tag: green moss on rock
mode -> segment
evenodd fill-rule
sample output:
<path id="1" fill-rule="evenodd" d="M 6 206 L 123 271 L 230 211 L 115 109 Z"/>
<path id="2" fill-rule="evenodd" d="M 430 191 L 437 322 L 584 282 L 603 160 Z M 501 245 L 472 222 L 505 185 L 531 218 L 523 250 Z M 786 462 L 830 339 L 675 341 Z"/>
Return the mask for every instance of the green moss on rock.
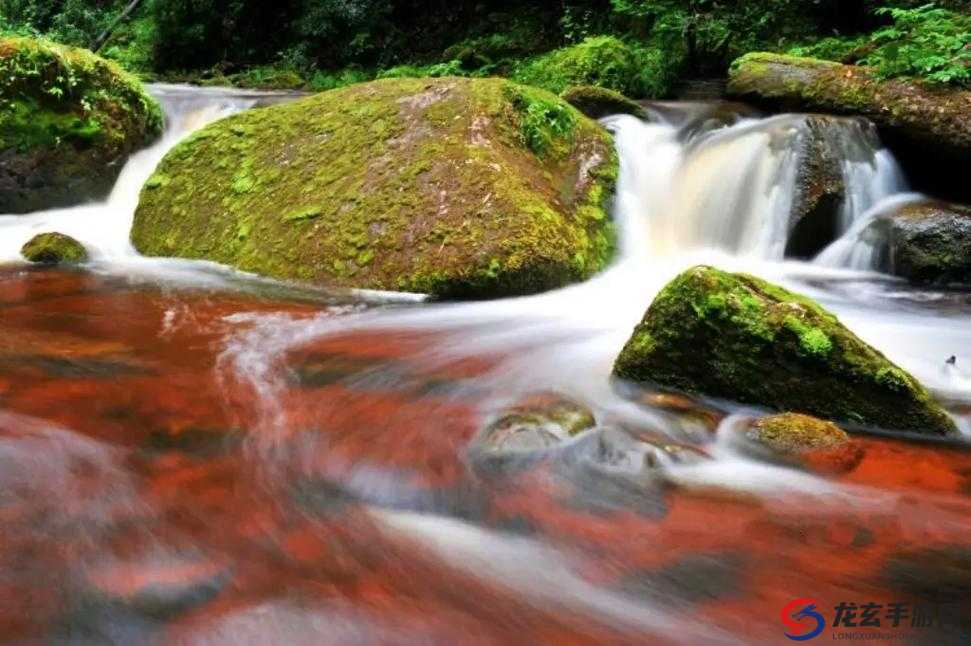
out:
<path id="1" fill-rule="evenodd" d="M 956 432 L 954 423 L 916 379 L 895 365 L 844 327 L 835 317 L 812 300 L 747 274 L 733 274 L 700 265 L 681 274 L 659 293 L 615 363 L 614 374 L 621 378 L 778 409 L 799 411 L 825 418 L 863 425 L 935 435 L 948 435 Z"/>
<path id="2" fill-rule="evenodd" d="M 647 111 L 639 104 L 620 93 L 609 89 L 592 86 L 573 86 L 564 91 L 560 97 L 590 118 L 599 119 L 606 116 L 618 114 L 628 114 L 641 119 L 647 119 Z"/>
<path id="3" fill-rule="evenodd" d="M 22 247 L 21 253 L 24 258 L 31 262 L 43 264 L 75 264 L 85 262 L 89 256 L 83 245 L 70 236 L 55 232 L 37 234 Z"/>
<path id="4" fill-rule="evenodd" d="M 758 419 L 749 428 L 746 434 L 748 438 L 761 444 L 782 455 L 797 455 L 809 450 L 833 448 L 851 442 L 850 437 L 835 424 L 806 415 L 794 413 L 787 413 Z"/>
<path id="5" fill-rule="evenodd" d="M 160 107 L 142 88 L 138 81 L 115 64 L 85 50 L 27 38 L 0 38 L 0 213 L 20 213 L 58 206 L 65 206 L 104 196 L 110 191 L 124 160 L 130 153 L 154 140 L 162 132 L 163 118 Z"/>
<path id="6" fill-rule="evenodd" d="M 863 458 L 864 451 L 847 433 L 831 422 L 798 413 L 785 413 L 756 419 L 746 430 L 745 435 L 748 440 L 782 461 L 814 470 L 828 472 L 846 472 L 856 467 Z"/>
<path id="7" fill-rule="evenodd" d="M 132 232 L 133 244 L 144 254 L 209 259 L 268 276 L 345 287 L 424 292 L 444 297 L 484 297 L 533 293 L 585 278 L 604 267 L 612 253 L 613 233 L 607 212 L 617 175 L 617 160 L 609 133 L 552 94 L 499 79 L 402 79 L 376 81 L 327 92 L 290 103 L 248 111 L 210 125 L 172 149 L 143 189 Z"/>

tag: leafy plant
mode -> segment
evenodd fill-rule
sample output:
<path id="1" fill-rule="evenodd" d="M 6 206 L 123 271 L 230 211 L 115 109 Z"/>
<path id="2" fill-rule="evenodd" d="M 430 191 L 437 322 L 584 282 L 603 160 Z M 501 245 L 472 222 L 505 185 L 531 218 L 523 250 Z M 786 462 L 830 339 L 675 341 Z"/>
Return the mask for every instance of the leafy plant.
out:
<path id="1" fill-rule="evenodd" d="M 393 67 L 383 71 L 378 74 L 378 78 L 425 77 L 460 76 L 467 75 L 463 68 L 462 63 L 458 60 L 451 60 L 451 61 L 422 66 L 406 65 Z"/>
<path id="2" fill-rule="evenodd" d="M 571 142 L 576 121 L 573 110 L 566 104 L 553 98 L 547 98 L 534 90 L 523 88 L 512 97 L 513 105 L 519 110 L 521 118 L 520 134 L 523 144 L 539 156 L 548 155 L 555 147 L 558 142 Z"/>
<path id="3" fill-rule="evenodd" d="M 971 17 L 926 4 L 913 9 L 886 7 L 877 10 L 877 14 L 890 16 L 894 23 L 873 33 L 871 39 L 876 48 L 861 62 L 874 66 L 879 76 L 883 78 L 900 77 L 921 77 L 936 83 L 962 85 L 971 84 Z"/>
<path id="4" fill-rule="evenodd" d="M 827 37 L 810 44 L 797 46 L 789 49 L 787 53 L 794 56 L 807 57 L 840 62 L 855 62 L 854 58 L 856 53 L 863 50 L 870 42 L 866 36 L 850 37 Z"/>

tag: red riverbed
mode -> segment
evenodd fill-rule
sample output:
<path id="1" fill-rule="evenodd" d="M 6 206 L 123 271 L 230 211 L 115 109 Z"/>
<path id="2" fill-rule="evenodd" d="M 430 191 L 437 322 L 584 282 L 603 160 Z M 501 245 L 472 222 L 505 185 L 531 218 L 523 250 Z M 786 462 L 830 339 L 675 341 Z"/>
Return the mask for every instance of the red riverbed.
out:
<path id="1" fill-rule="evenodd" d="M 811 616 L 787 628 L 779 614 L 793 600 L 811 598 L 825 622 L 817 640 L 855 640 L 882 633 L 881 643 L 968 643 L 971 623 L 971 452 L 956 446 L 859 438 L 865 457 L 850 473 L 826 476 L 833 492 L 765 496 L 716 486 L 680 486 L 664 480 L 617 493 L 544 461 L 488 477 L 470 468 L 466 448 L 482 425 L 481 392 L 451 386 L 473 382 L 502 357 L 476 357 L 433 369 L 416 359 L 440 341 L 432 331 L 341 332 L 316 339 L 287 354 L 277 419 L 269 423 L 250 382 L 236 378 L 219 362 L 229 334 L 247 325 L 231 316 L 243 313 L 282 313 L 294 318 L 319 316 L 324 303 L 240 292 L 158 287 L 85 272 L 9 268 L 0 272 L 0 641 L 291 643 L 680 643 L 747 641 L 790 643 L 783 633 L 808 634 L 815 624 Z M 387 523 L 385 514 L 432 514 L 517 545 L 521 542 L 567 558 L 582 591 L 575 600 L 561 589 L 545 595 L 504 574 L 506 553 L 478 543 L 480 564 Z M 834 628 L 840 603 L 857 605 L 856 613 Z M 615 612 L 594 604 L 601 593 Z M 892 626 L 892 603 L 904 611 Z"/>

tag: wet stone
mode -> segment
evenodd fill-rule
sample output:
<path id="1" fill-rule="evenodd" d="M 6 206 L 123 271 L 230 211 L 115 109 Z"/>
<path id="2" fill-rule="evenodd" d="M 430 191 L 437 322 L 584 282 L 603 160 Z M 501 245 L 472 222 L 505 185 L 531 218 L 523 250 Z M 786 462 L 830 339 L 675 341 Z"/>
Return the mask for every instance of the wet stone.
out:
<path id="1" fill-rule="evenodd" d="M 659 410 L 668 414 L 673 424 L 679 426 L 684 434 L 695 439 L 702 439 L 707 435 L 713 434 L 724 417 L 724 413 L 704 404 L 698 400 L 683 394 L 649 391 L 643 390 L 631 384 L 617 385 L 621 390 L 621 394 L 635 401 L 642 406 L 652 410 Z"/>
<path id="2" fill-rule="evenodd" d="M 761 418 L 754 421 L 745 430 L 745 439 L 755 453 L 812 470 L 826 472 L 843 473 L 853 470 L 864 457 L 864 451 L 847 433 L 831 422 L 796 413 L 786 413 Z"/>
<path id="3" fill-rule="evenodd" d="M 656 469 L 666 463 L 682 464 L 698 462 L 709 458 L 701 449 L 675 442 L 663 436 L 653 434 L 649 436 L 635 431 L 610 427 L 601 427 L 592 436 L 595 440 L 595 444 L 589 444 L 590 450 L 586 456 L 589 460 L 601 466 L 635 475 Z M 578 447 L 589 446 L 585 444 Z"/>
<path id="4" fill-rule="evenodd" d="M 481 446 L 487 450 L 510 452 L 534 451 L 552 447 L 564 440 L 594 426 L 595 420 L 593 413 L 583 405 L 554 393 L 538 393 L 524 398 L 503 413 L 487 427 L 480 442 Z"/>
<path id="5" fill-rule="evenodd" d="M 604 516 L 627 508 L 650 518 L 661 518 L 668 512 L 663 492 L 664 482 L 647 464 L 647 460 L 638 442 L 630 439 L 623 440 L 624 434 L 614 429 L 597 429 L 597 431 L 586 435 L 557 455 L 553 467 L 555 474 L 571 486 L 570 495 L 563 499 L 563 504 L 572 509 Z"/>

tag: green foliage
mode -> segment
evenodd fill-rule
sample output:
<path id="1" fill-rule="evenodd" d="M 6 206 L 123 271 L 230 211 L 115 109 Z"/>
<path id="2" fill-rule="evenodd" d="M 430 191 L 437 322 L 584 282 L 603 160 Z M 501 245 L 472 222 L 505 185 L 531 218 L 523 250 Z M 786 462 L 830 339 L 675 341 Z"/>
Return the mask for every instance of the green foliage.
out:
<path id="1" fill-rule="evenodd" d="M 920 77 L 936 83 L 962 85 L 971 84 L 971 17 L 937 8 L 931 3 L 912 9 L 885 7 L 877 10 L 877 14 L 891 16 L 893 24 L 876 31 L 871 38 L 875 48 L 862 62 L 875 66 L 878 75 L 884 78 L 897 77 Z"/>
<path id="2" fill-rule="evenodd" d="M 295 90 L 306 86 L 306 81 L 296 70 L 273 66 L 255 66 L 226 78 L 232 86 L 247 88 L 255 88 L 279 90 Z"/>
<path id="3" fill-rule="evenodd" d="M 119 131 L 117 110 L 125 110 L 143 121 L 147 133 L 161 132 L 163 118 L 158 104 L 144 93 L 137 81 L 115 66 L 85 50 L 66 47 L 52 43 L 24 38 L 0 39 L 0 76 L 5 82 L 0 88 L 0 142 L 23 151 L 40 146 L 51 146 L 66 142 L 83 145 L 101 137 L 124 137 Z M 64 106 L 77 106 L 76 110 Z"/>
<path id="4" fill-rule="evenodd" d="M 335 72 L 320 70 L 313 73 L 307 84 L 307 89 L 318 92 L 344 87 L 373 79 L 373 74 L 367 72 L 358 68 L 350 67 Z"/>
<path id="5" fill-rule="evenodd" d="M 827 37 L 810 44 L 797 46 L 789 49 L 787 53 L 794 56 L 813 58 L 848 63 L 855 63 L 858 59 L 857 54 L 865 48 L 869 42 L 868 38 L 864 36 L 856 37 Z"/>
<path id="6" fill-rule="evenodd" d="M 233 83 L 256 87 L 330 89 L 379 77 L 503 76 L 558 92 L 572 85 L 597 85 L 640 98 L 670 96 L 675 81 L 682 76 L 718 76 L 725 72 L 731 60 L 749 51 L 789 51 L 795 55 L 873 64 L 882 77 L 911 76 L 963 86 L 969 82 L 968 16 L 969 0 L 938 0 L 953 12 L 911 0 L 569 0 L 553 3 L 510 3 L 499 0 L 286 0 L 271 3 L 255 0 L 146 0 L 132 18 L 118 27 L 102 54 L 142 74 L 158 73 L 193 78 L 201 74 L 211 83 Z M 0 33 L 42 34 L 65 43 L 88 45 L 125 8 L 126 0 L 0 0 Z M 879 26 L 870 38 L 864 33 Z"/>
<path id="7" fill-rule="evenodd" d="M 150 73 L 153 68 L 154 47 L 158 39 L 158 35 L 155 21 L 148 15 L 140 15 L 147 12 L 139 12 L 139 16 L 117 26 L 111 37 L 99 53 L 106 58 L 116 61 L 127 70 L 143 73 Z"/>
<path id="8" fill-rule="evenodd" d="M 840 7 L 838 0 L 718 0 L 610 0 L 613 12 L 627 21 L 630 30 L 647 35 L 648 40 L 666 54 L 682 59 L 691 73 L 703 75 L 722 74 L 731 60 L 750 50 L 779 50 L 794 41 L 806 40 L 834 21 Z"/>
<path id="9" fill-rule="evenodd" d="M 590 85 L 615 90 L 632 97 L 660 97 L 668 93 L 670 84 L 676 73 L 679 61 L 676 53 L 667 55 L 656 48 L 627 43 L 613 36 L 600 36 L 587 39 L 576 45 L 564 48 L 527 60 L 512 72 L 512 78 L 521 83 L 536 86 L 558 93 L 569 87 L 580 85 Z"/>
<path id="10" fill-rule="evenodd" d="M 451 60 L 451 61 L 422 66 L 408 65 L 396 66 L 378 73 L 377 78 L 401 78 L 412 77 L 419 78 L 424 77 L 463 76 L 467 75 L 463 69 L 461 61 L 457 60 Z"/>
<path id="11" fill-rule="evenodd" d="M 0 32 L 31 36 L 42 34 L 55 41 L 76 46 L 88 46 L 110 23 L 122 5 L 122 0 L 0 0 Z"/>

